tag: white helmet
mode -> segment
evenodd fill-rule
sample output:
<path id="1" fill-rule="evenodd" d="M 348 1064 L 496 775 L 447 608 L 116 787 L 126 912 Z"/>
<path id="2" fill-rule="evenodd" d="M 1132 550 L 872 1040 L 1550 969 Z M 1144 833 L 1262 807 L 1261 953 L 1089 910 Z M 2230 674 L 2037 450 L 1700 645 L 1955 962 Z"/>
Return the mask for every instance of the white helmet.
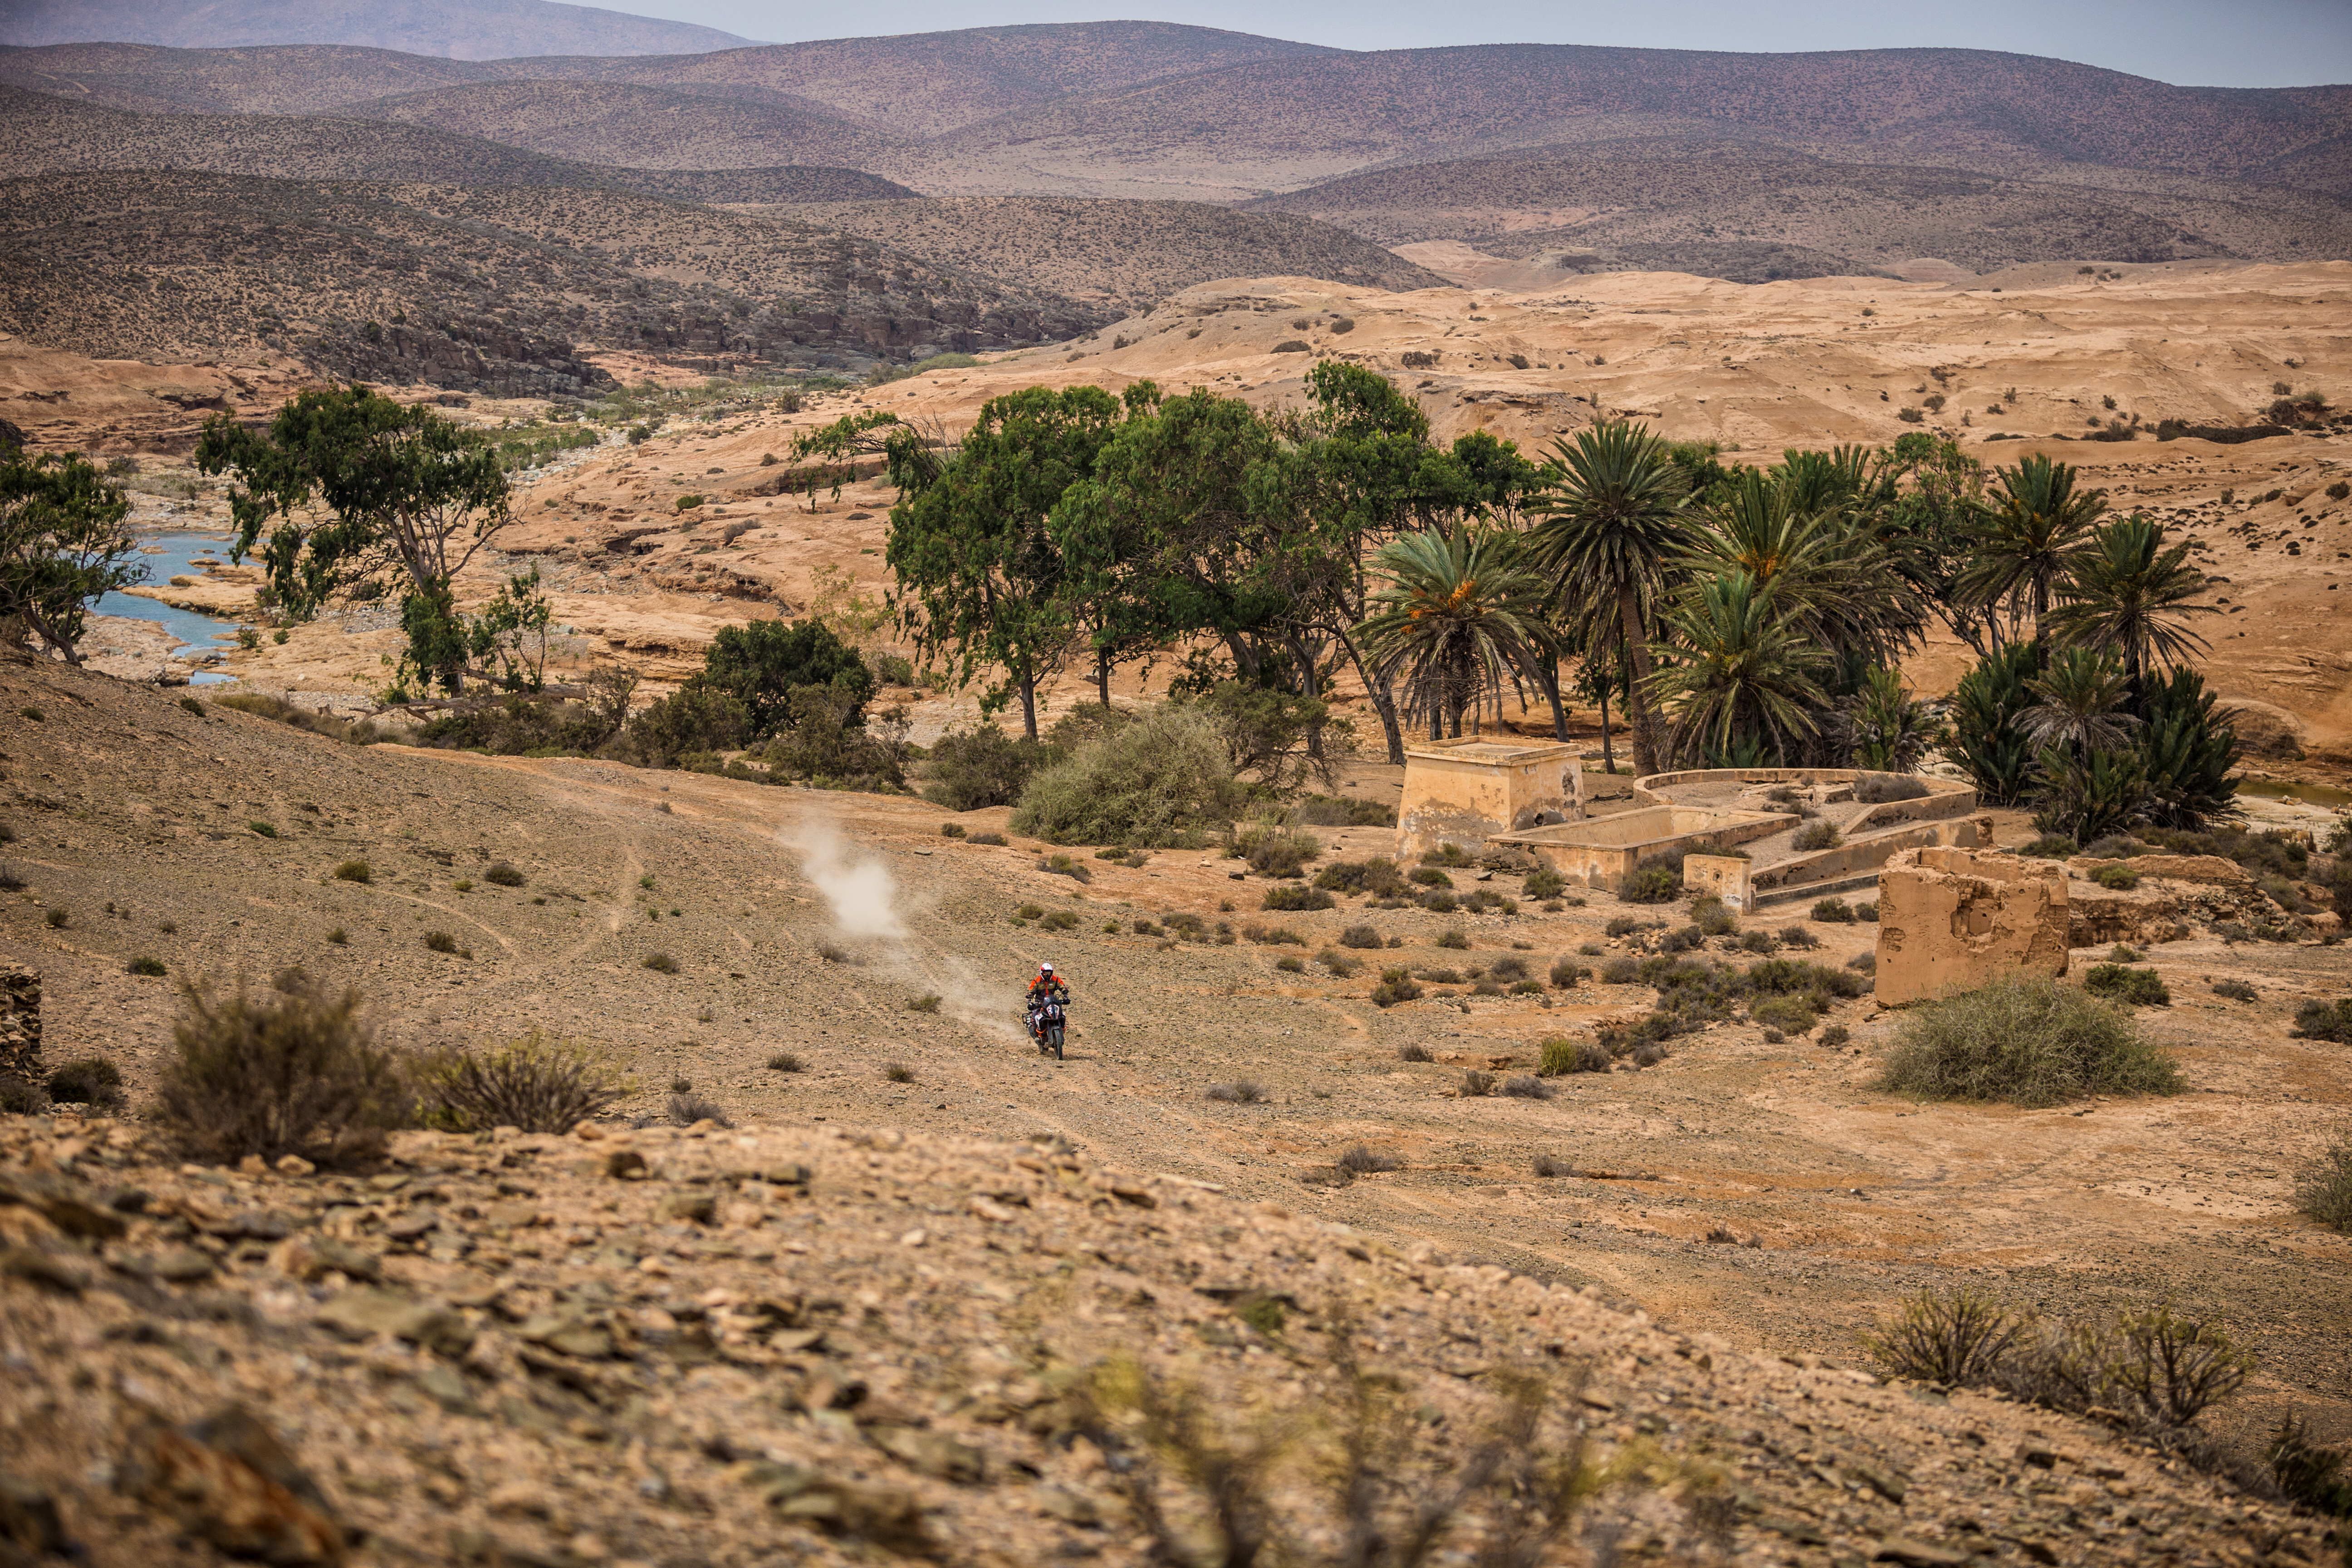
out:
<path id="1" fill-rule="evenodd" d="M 1041 973 L 1047 975 L 1054 973 L 1054 966 L 1049 963 L 1042 963 L 1041 967 Z"/>

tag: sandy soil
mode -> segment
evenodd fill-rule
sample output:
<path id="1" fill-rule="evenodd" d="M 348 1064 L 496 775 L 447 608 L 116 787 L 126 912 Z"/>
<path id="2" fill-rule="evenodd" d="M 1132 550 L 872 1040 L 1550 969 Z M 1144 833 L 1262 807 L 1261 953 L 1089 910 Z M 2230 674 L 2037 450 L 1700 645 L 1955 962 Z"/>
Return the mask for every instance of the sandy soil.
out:
<path id="1" fill-rule="evenodd" d="M 1538 1041 L 1644 1011 L 1649 991 L 1586 984 L 1539 997 L 1432 996 L 1386 1011 L 1370 1004 L 1370 968 L 1349 980 L 1276 968 L 1364 919 L 1404 944 L 1385 961 L 1461 967 L 1611 947 L 1607 896 L 1559 915 L 1443 917 L 1417 910 L 1260 915 L 1263 885 L 1198 852 L 1160 852 L 1139 870 L 1089 860 L 1087 885 L 1039 870 L 1036 845 L 988 847 L 942 839 L 940 811 L 918 802 L 772 788 L 597 763 L 356 749 L 102 677 L 11 667 L 0 672 L 8 727 L 6 859 L 28 886 L 0 904 L 0 952 L 44 971 L 51 1058 L 108 1054 L 143 1089 L 168 1043 L 172 983 L 127 975 L 130 958 L 159 957 L 175 975 L 263 978 L 289 963 L 366 992 L 394 1036 L 411 1044 L 498 1042 L 538 1028 L 593 1042 L 633 1073 L 644 1111 L 680 1076 L 742 1118 L 812 1126 L 819 1118 L 996 1140 L 1055 1131 L 1108 1160 L 1132 1161 L 1385 1236 L 1578 1284 L 1750 1347 L 1853 1357 L 1856 1333 L 1907 1289 L 1965 1278 L 2052 1311 L 2160 1298 L 2219 1314 L 2262 1353 L 2263 1371 L 2224 1426 L 2241 1436 L 2290 1406 L 2352 1434 L 2352 1366 L 2343 1336 L 2352 1244 L 2290 1212 L 2294 1169 L 2352 1121 L 2352 1067 L 2342 1049 L 2286 1037 L 2294 1005 L 2352 986 L 2342 947 L 2229 946 L 2203 934 L 2152 951 L 2176 1002 L 2142 1016 L 2187 1073 L 2187 1095 L 2044 1111 L 1909 1104 L 1868 1087 L 1894 1020 L 1843 1004 L 1843 1049 L 1726 1025 L 1685 1040 L 1655 1069 L 1562 1079 L 1552 1100 L 1458 1098 L 1465 1069 L 1530 1065 Z M 1019 985 L 1040 958 L 1071 976 L 1080 1005 L 1069 1060 L 1040 1060 L 1013 1022 Z M 1171 943 L 1131 929 L 1174 911 L 1292 928 L 1305 945 Z M 1395 1154 L 1404 1168 L 1332 1187 L 1328 1167 L 1356 1143 Z M 1811 925 L 1833 964 L 1869 948 L 1872 927 Z M 1326 835 L 1333 857 L 1381 851 L 1389 835 L 1367 828 Z M 1264 1104 L 1217 1104 L 1204 1089 L 1245 1077 L 1266 1089 Z M 1023 901 L 1076 917 L 1066 932 L 1012 923 Z M 520 889 L 485 884 L 483 868 L 503 858 L 526 872 Z M 1537 1154 L 1568 1160 L 1588 1176 L 1538 1180 Z M 2256 986 L 2252 1005 L 2210 994 L 2224 977 Z M 331 874 L 353 858 L 374 868 L 366 886 Z M 843 891 L 863 865 L 887 896 Z M 432 931 L 449 931 L 467 957 L 427 951 Z M 795 1074 L 762 1066 L 779 1049 L 805 1059 Z M 1435 945 L 1448 927 L 1468 937 L 1467 952 Z"/>

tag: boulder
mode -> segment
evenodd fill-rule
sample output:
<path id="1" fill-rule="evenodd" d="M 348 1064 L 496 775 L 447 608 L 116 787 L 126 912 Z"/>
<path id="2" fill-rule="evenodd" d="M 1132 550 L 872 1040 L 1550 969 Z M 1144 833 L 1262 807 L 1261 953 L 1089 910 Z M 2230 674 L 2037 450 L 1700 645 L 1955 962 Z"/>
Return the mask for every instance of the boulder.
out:
<path id="1" fill-rule="evenodd" d="M 1973 987 L 2000 976 L 2016 973 L 2065 973 L 2072 944 L 2069 887 L 2063 866 L 2017 856 L 1941 847 L 1898 850 L 1881 871 L 1874 995 L 1883 1005 L 1898 1005 Z"/>

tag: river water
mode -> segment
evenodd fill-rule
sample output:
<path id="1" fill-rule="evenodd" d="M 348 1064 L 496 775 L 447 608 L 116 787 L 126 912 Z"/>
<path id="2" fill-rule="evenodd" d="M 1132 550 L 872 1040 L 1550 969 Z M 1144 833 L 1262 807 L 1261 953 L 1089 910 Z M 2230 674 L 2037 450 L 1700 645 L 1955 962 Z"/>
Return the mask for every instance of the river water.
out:
<path id="1" fill-rule="evenodd" d="M 144 596 L 117 591 L 104 595 L 91 606 L 98 614 L 155 622 L 181 641 L 173 651 L 178 658 L 233 641 L 237 623 L 173 606 Z M 155 534 L 145 539 L 143 545 L 162 547 L 159 553 L 142 553 L 138 558 L 149 570 L 148 582 L 159 585 L 178 575 L 201 576 L 201 569 L 194 564 L 198 556 L 226 558 L 226 542 L 217 536 L 195 532 Z M 199 668 L 191 676 L 191 685 L 232 684 L 233 676 Z"/>

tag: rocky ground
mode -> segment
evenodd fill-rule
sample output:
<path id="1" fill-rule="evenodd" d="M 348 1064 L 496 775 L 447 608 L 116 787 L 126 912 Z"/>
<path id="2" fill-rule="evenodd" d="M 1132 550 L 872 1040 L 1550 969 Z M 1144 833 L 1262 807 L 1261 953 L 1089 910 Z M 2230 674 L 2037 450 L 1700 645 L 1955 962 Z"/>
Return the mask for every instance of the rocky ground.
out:
<path id="1" fill-rule="evenodd" d="M 1752 1351 L 1855 1361 L 1859 1334 L 1910 1289 L 1969 1279 L 2020 1305 L 2061 1313 L 2163 1300 L 2219 1317 L 2262 1356 L 2263 1371 L 2217 1426 L 2242 1451 L 2290 1408 L 2332 1436 L 2352 1436 L 2352 1371 L 2342 1336 L 2352 1244 L 2291 1212 L 2296 1168 L 2346 1128 L 2352 1072 L 2343 1048 L 2287 1037 L 2295 1006 L 2352 988 L 2342 947 L 2228 942 L 2209 933 L 2189 883 L 2137 927 L 2101 928 L 2077 961 L 2179 919 L 2188 935 L 2147 949 L 2175 1001 L 2140 1016 L 2181 1061 L 2189 1093 L 2039 1111 L 1898 1101 L 1869 1087 L 1895 1019 L 1842 1004 L 1843 1047 L 1730 1023 L 1680 1041 L 1656 1068 L 1558 1079 L 1552 1100 L 1461 1097 L 1465 1071 L 1525 1069 L 1541 1039 L 1638 1016 L 1653 994 L 1590 981 L 1528 997 L 1472 994 L 1469 969 L 1628 949 L 1601 928 L 1623 910 L 1604 895 L 1561 912 L 1442 916 L 1419 910 L 1261 913 L 1264 884 L 1201 852 L 1163 852 L 1133 868 L 1081 857 L 1086 884 L 1039 868 L 1039 846 L 954 843 L 921 802 L 775 788 L 601 763 L 355 748 L 149 688 L 20 665 L 0 672 L 8 867 L 20 886 L 0 902 L 0 953 L 44 974 L 49 1059 L 113 1058 L 143 1105 L 169 1043 L 176 978 L 261 984 L 288 965 L 362 991 L 390 1036 L 405 1046 L 490 1045 L 538 1029 L 583 1042 L 632 1079 L 627 1114 L 658 1119 L 676 1079 L 740 1121 L 803 1138 L 829 1127 L 893 1127 L 921 1142 L 1061 1137 L 1093 1161 L 1213 1184 L 1315 1221 L 1568 1285 Z M 1343 979 L 1306 957 L 1360 921 L 1402 944 L 1377 960 L 1462 975 L 1392 1009 L 1369 1000 L 1377 964 Z M 1013 1022 L 1019 985 L 1040 958 L 1071 976 L 1080 1002 L 1068 1060 L 1039 1060 Z M 1808 930 L 1834 965 L 1871 949 L 1872 928 L 1806 921 L 1798 907 L 1752 923 Z M 1327 830 L 1328 856 L 1359 858 L 1390 847 L 1383 829 Z M 1348 1181 L 1333 1164 L 1360 1144 L 1400 1165 Z M 1256 1104 L 1210 1100 L 1208 1087 L 1250 1079 L 1265 1092 Z M 527 879 L 510 889 L 482 875 L 503 858 Z M 1208 940 L 1179 942 L 1169 917 L 1199 920 Z M 1248 939 L 1251 925 L 1289 929 L 1301 944 Z M 2230 978 L 2255 987 L 2252 1004 L 2210 992 Z M 1367 767 L 1354 787 L 1376 797 L 1392 780 Z M 366 884 L 333 875 L 354 858 L 372 869 Z M 125 972 L 141 956 L 163 964 L 162 979 Z"/>

